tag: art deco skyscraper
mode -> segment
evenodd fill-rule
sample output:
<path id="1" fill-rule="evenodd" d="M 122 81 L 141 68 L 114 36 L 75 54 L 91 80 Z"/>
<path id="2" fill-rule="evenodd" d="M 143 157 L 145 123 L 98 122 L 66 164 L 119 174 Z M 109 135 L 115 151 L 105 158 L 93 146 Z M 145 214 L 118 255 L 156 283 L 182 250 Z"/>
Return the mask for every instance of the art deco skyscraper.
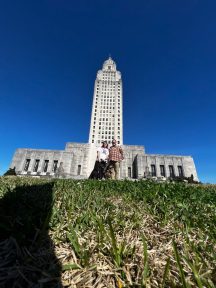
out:
<path id="1" fill-rule="evenodd" d="M 102 141 L 106 140 L 109 143 L 111 143 L 112 139 L 116 139 L 118 144 L 123 144 L 123 124 L 122 101 L 122 84 L 121 73 L 116 70 L 116 65 L 114 61 L 110 58 L 104 62 L 102 70 L 99 70 L 95 81 L 93 101 L 91 119 L 89 138 L 89 143 L 95 143 L 96 145 L 100 145 Z"/>

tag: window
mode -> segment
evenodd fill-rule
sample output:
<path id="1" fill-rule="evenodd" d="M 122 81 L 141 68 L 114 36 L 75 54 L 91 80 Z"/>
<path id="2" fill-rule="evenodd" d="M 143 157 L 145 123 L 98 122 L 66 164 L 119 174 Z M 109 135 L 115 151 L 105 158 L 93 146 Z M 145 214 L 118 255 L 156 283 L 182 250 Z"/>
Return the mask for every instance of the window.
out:
<path id="1" fill-rule="evenodd" d="M 49 160 L 45 160 L 44 163 L 43 172 L 47 172 L 48 168 Z"/>
<path id="2" fill-rule="evenodd" d="M 28 170 L 30 163 L 30 159 L 26 159 L 24 167 L 24 171 L 28 171 Z"/>
<path id="3" fill-rule="evenodd" d="M 33 172 L 37 172 L 40 160 L 38 159 L 36 159 L 34 165 Z"/>
<path id="4" fill-rule="evenodd" d="M 53 167 L 52 171 L 55 172 L 56 172 L 58 163 L 58 160 L 54 160 L 53 163 Z"/>
<path id="5" fill-rule="evenodd" d="M 175 176 L 174 172 L 174 168 L 173 165 L 169 165 L 169 167 L 170 177 L 174 177 Z"/>
<path id="6" fill-rule="evenodd" d="M 183 174 L 183 170 L 182 166 L 178 166 L 178 169 L 179 177 L 183 177 L 184 175 Z"/>
<path id="7" fill-rule="evenodd" d="M 82 174 L 81 173 L 81 165 L 78 165 L 77 174 L 78 175 Z"/>
<path id="8" fill-rule="evenodd" d="M 151 167 L 151 174 L 152 176 L 156 176 L 156 168 L 154 164 L 152 164 Z"/>
<path id="9" fill-rule="evenodd" d="M 164 165 L 160 165 L 160 175 L 164 177 L 165 177 L 165 166 Z"/>
<path id="10" fill-rule="evenodd" d="M 131 178 L 132 174 L 131 167 L 128 167 L 128 177 Z"/>

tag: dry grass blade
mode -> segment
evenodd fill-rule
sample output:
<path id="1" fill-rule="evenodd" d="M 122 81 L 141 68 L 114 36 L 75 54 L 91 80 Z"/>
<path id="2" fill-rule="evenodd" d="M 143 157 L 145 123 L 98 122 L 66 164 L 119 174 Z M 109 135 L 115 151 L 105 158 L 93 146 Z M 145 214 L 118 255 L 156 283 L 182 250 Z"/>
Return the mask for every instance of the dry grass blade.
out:
<path id="1" fill-rule="evenodd" d="M 13 236 L 5 238 L 0 240 L 0 286 L 11 287 L 16 280 L 17 287 L 33 286 L 48 287 L 54 287 L 61 274 L 61 284 L 70 288 L 147 287 L 155 288 L 162 287 L 202 287 L 211 288 L 215 287 L 216 247 L 216 186 L 195 186 L 176 184 L 159 184 L 147 181 L 132 182 L 128 181 L 81 181 L 63 180 L 51 181 L 28 178 L 0 178 L 0 203 L 6 203 L 8 208 L 0 211 L 2 229 Z M 21 208 L 13 218 L 13 205 Z M 33 221 L 37 229 L 31 233 Z M 48 196 L 51 200 L 47 206 Z M 18 190 L 22 197 L 18 198 Z"/>

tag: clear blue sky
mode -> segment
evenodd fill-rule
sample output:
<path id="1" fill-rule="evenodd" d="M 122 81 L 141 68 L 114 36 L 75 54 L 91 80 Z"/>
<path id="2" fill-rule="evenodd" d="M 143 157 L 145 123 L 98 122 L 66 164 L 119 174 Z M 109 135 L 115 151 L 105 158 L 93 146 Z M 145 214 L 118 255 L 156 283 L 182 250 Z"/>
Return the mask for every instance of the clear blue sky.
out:
<path id="1" fill-rule="evenodd" d="M 145 145 L 147 153 L 163 153 L 193 156 L 201 181 L 216 183 L 216 138 L 215 134 L 216 118 L 216 1 L 203 0 L 132 0 L 95 0 L 89 1 L 57 0 L 17 1 L 1 0 L 0 5 L 0 174 L 6 171 L 16 148 L 33 148 L 64 149 L 65 142 L 87 142 L 88 138 L 94 82 L 97 70 L 101 68 L 103 61 L 111 54 L 122 74 L 124 99 L 124 143 Z"/>

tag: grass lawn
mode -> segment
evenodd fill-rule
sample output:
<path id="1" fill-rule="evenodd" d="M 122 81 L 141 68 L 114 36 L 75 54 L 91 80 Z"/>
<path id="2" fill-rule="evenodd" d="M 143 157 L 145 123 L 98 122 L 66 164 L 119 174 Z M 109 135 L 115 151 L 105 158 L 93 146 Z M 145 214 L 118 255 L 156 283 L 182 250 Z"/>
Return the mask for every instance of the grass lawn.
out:
<path id="1" fill-rule="evenodd" d="M 93 287 L 97 288 L 108 287 L 216 287 L 216 186 L 163 183 L 156 183 L 148 181 L 106 181 L 84 180 L 80 181 L 68 180 L 46 180 L 30 178 L 8 177 L 0 177 L 0 287 Z"/>

